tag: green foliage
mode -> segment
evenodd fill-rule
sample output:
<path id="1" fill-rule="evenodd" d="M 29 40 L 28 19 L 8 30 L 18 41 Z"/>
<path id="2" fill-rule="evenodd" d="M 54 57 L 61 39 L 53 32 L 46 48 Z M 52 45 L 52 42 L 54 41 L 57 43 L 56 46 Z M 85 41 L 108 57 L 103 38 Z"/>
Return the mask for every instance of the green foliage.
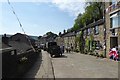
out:
<path id="1" fill-rule="evenodd" d="M 104 55 L 102 54 L 99 55 L 101 56 L 99 57 L 104 58 Z"/>
<path id="2" fill-rule="evenodd" d="M 72 28 L 68 29 L 67 28 L 67 32 L 72 32 Z"/>
<path id="3" fill-rule="evenodd" d="M 79 52 L 79 50 L 77 49 L 75 49 L 74 52 Z"/>
<path id="4" fill-rule="evenodd" d="M 79 46 L 78 44 L 79 48 L 79 50 L 82 54 L 84 50 L 83 45 L 84 40 L 83 39 L 83 31 L 80 31 L 79 35 L 76 37 L 75 41 L 78 42 Z"/>
<path id="5" fill-rule="evenodd" d="M 41 39 L 42 36 L 39 36 L 38 39 Z"/>
<path id="6" fill-rule="evenodd" d="M 85 47 L 84 52 L 86 53 L 90 52 L 90 55 L 94 55 L 93 51 L 95 50 L 95 45 L 94 38 L 92 34 L 90 34 L 90 38 L 87 38 L 85 42 Z"/>
<path id="7" fill-rule="evenodd" d="M 71 29 L 73 31 L 79 30 L 79 29 L 83 27 L 82 18 L 82 14 L 80 13 L 75 20 L 75 24 L 74 25 Z"/>
<path id="8" fill-rule="evenodd" d="M 84 53 L 86 53 L 86 55 L 89 51 L 89 39 L 87 38 L 85 42 L 85 46 Z"/>
<path id="9" fill-rule="evenodd" d="M 64 28 L 63 33 L 66 33 L 66 30 Z"/>
<path id="10" fill-rule="evenodd" d="M 49 37 L 54 37 L 54 38 L 58 36 L 58 35 L 51 32 L 48 32 L 45 34 Z"/>
<path id="11" fill-rule="evenodd" d="M 93 34 L 90 34 L 90 41 L 93 41 L 94 39 L 94 38 Z"/>
<path id="12" fill-rule="evenodd" d="M 77 42 L 81 41 L 80 40 L 80 37 L 76 37 L 75 40 Z"/>
<path id="13" fill-rule="evenodd" d="M 86 2 L 85 12 L 82 14 L 80 13 L 75 20 L 75 24 L 74 25 L 71 29 L 70 31 L 74 31 L 84 27 L 84 26 L 89 24 L 93 22 L 95 21 L 93 20 L 98 20 L 103 18 L 103 9 L 104 7 L 102 2 Z"/>
<path id="14" fill-rule="evenodd" d="M 59 36 L 63 33 L 59 32 Z"/>
<path id="15" fill-rule="evenodd" d="M 85 45 L 88 49 L 89 45 L 89 39 L 87 37 L 85 44 Z"/>
<path id="16" fill-rule="evenodd" d="M 87 2 L 86 8 L 85 9 L 86 13 L 88 13 L 91 17 L 92 18 L 94 19 L 92 20 L 97 20 L 103 18 L 103 9 L 104 7 L 103 2 Z"/>
<path id="17" fill-rule="evenodd" d="M 92 34 L 90 34 L 90 50 L 93 52 L 95 48 L 93 46 L 93 42 L 94 38 Z"/>

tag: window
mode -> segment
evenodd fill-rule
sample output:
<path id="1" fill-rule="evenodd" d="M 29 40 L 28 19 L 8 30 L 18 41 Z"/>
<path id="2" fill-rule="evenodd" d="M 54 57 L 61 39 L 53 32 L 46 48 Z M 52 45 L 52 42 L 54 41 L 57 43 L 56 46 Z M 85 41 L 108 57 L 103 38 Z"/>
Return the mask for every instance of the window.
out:
<path id="1" fill-rule="evenodd" d="M 112 0 L 110 3 L 110 5 L 115 4 L 116 0 Z"/>
<path id="2" fill-rule="evenodd" d="M 84 30 L 84 35 L 86 35 L 86 30 Z"/>
<path id="3" fill-rule="evenodd" d="M 116 0 L 112 0 L 112 4 L 115 4 Z"/>
<path id="4" fill-rule="evenodd" d="M 91 31 L 89 27 L 88 30 L 88 35 L 90 35 Z"/>
<path id="5" fill-rule="evenodd" d="M 114 34 L 115 36 L 115 29 L 112 29 L 111 31 L 113 36 Z"/>
<path id="6" fill-rule="evenodd" d="M 95 26 L 94 29 L 94 34 L 99 34 L 99 26 Z"/>
<path id="7" fill-rule="evenodd" d="M 119 24 L 120 18 L 120 10 L 119 12 L 114 14 L 110 16 L 111 20 L 111 28 L 116 28 L 120 27 L 120 22 Z"/>
<path id="8" fill-rule="evenodd" d="M 86 29 L 86 35 L 88 35 L 88 29 Z"/>

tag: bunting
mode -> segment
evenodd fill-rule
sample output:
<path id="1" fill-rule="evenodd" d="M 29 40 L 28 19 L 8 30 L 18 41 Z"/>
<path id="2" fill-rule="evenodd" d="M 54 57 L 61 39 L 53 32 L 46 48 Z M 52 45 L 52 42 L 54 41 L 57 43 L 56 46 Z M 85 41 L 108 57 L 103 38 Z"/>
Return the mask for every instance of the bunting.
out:
<path id="1" fill-rule="evenodd" d="M 106 13 L 108 13 L 115 9 L 119 8 L 120 6 L 119 2 L 117 2 L 111 5 L 107 8 L 106 8 L 105 12 L 106 10 Z"/>

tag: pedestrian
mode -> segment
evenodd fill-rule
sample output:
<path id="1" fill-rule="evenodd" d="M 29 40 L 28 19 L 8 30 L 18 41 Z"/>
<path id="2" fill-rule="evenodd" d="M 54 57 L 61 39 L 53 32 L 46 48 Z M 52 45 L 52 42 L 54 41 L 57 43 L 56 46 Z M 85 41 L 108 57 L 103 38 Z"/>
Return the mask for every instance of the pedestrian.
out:
<path id="1" fill-rule="evenodd" d="M 62 47 L 62 51 L 64 54 L 64 44 Z"/>
<path id="2" fill-rule="evenodd" d="M 68 49 L 69 54 L 71 50 L 69 46 Z"/>
<path id="3" fill-rule="evenodd" d="M 60 51 L 62 57 L 62 46 L 60 46 Z"/>
<path id="4" fill-rule="evenodd" d="M 114 47 L 110 50 L 109 55 L 110 59 L 117 60 L 118 60 L 118 52 L 116 48 Z"/>

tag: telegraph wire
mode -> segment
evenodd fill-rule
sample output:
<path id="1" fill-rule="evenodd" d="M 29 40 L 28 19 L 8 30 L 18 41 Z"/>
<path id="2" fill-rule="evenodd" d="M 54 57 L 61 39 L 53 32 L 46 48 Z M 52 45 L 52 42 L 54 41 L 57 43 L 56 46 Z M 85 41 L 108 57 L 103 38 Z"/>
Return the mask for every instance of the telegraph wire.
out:
<path id="1" fill-rule="evenodd" d="M 24 33 L 24 34 L 28 40 L 31 46 L 31 47 L 35 53 L 35 50 L 31 43 L 30 39 L 29 38 L 25 33 L 25 31 L 20 21 L 20 20 L 15 12 L 15 11 L 11 4 L 9 0 L 8 1 L 9 6 L 10 4 L 11 10 L 16 17 L 19 24 L 19 25 Z M 42 74 L 42 77 L 43 79 L 46 74 L 47 76 L 48 79 L 48 74 L 44 67 L 43 63 L 42 62 L 42 66 L 45 73 L 43 76 Z M 54 79 L 55 80 L 55 76 Z M 52 68 L 53 70 L 53 67 Z"/>
<path id="2" fill-rule="evenodd" d="M 9 0 L 8 0 L 8 4 L 9 4 L 13 13 L 16 17 L 18 21 L 20 26 L 22 29 L 22 30 L 24 33 L 25 35 L 25 32 L 19 19 L 16 13 L 15 12 L 15 11 L 11 4 Z"/>
<path id="3" fill-rule="evenodd" d="M 23 28 L 22 24 L 21 24 L 20 20 L 15 12 L 15 11 L 11 4 L 9 0 L 7 0 L 9 5 L 10 5 L 11 9 L 11 10 L 17 19 L 18 22 L 20 27 L 22 30 L 24 34 L 28 40 L 30 44 L 30 45 L 34 52 L 35 52 L 35 50 L 29 38 L 26 34 L 24 29 Z"/>

